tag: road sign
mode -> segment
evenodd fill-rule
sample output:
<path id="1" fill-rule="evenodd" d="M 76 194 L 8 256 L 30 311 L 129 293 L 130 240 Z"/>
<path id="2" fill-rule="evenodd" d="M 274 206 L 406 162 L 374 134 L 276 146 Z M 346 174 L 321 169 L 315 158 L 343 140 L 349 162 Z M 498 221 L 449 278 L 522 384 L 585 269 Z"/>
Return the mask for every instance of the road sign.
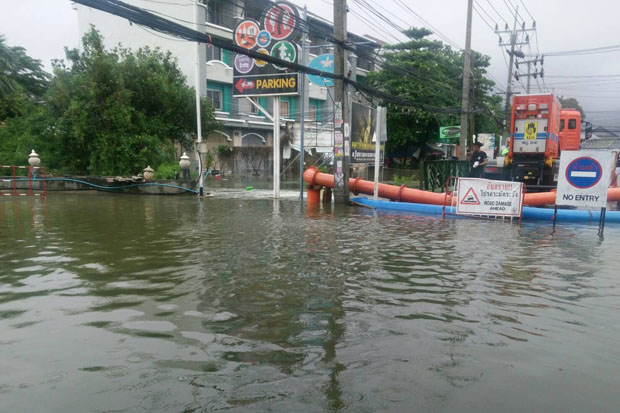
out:
<path id="1" fill-rule="evenodd" d="M 334 58 L 333 54 L 323 54 L 316 57 L 309 63 L 308 67 L 324 72 L 334 74 Z M 325 78 L 321 76 L 308 74 L 307 76 L 310 82 L 319 86 L 330 87 L 334 86 L 334 80 L 330 78 Z"/>
<path id="2" fill-rule="evenodd" d="M 570 162 L 566 168 L 565 173 L 566 178 L 569 184 L 576 188 L 583 189 L 587 189 L 593 187 L 601 180 L 603 172 L 601 165 L 596 159 L 589 157 L 580 157 Z"/>
<path id="3" fill-rule="evenodd" d="M 257 42 L 258 46 L 264 48 L 269 46 L 271 42 L 271 34 L 266 30 L 262 30 L 258 33 L 257 38 Z"/>
<path id="4" fill-rule="evenodd" d="M 257 22 L 253 20 L 249 19 L 240 22 L 236 27 L 234 31 L 234 38 L 235 44 L 239 46 L 247 49 L 251 49 L 255 47 L 257 43 L 257 36 L 260 30 Z"/>
<path id="5" fill-rule="evenodd" d="M 481 215 L 494 216 L 517 217 L 521 216 L 523 195 L 523 183 L 517 182 L 497 181 L 473 178 L 459 178 L 457 185 L 457 209 L 456 213 L 460 215 Z"/>
<path id="6" fill-rule="evenodd" d="M 300 20 L 298 11 L 296 7 L 290 3 L 283 1 L 279 1 L 266 9 L 261 20 L 264 28 L 271 36 L 275 40 L 283 40 L 289 38 L 295 37 Z"/>
<path id="7" fill-rule="evenodd" d="M 571 206 L 588 209 L 602 208 L 606 206 L 607 198 L 607 192 L 611 179 L 617 153 L 609 151 L 583 150 L 579 151 L 563 151 L 561 155 L 558 184 L 556 196 L 556 205 Z"/>
<path id="8" fill-rule="evenodd" d="M 290 62 L 295 62 L 296 60 L 297 54 L 295 45 L 293 43 L 286 41 L 279 41 L 272 46 L 271 52 L 271 56 Z M 286 68 L 273 64 L 276 69 L 282 70 Z"/>
<path id="9" fill-rule="evenodd" d="M 239 76 L 235 78 L 233 92 L 235 96 L 255 96 L 259 95 L 263 96 L 270 95 L 288 95 L 297 93 L 297 73 L 291 73 L 287 74 L 264 75 L 254 76 Z"/>
<path id="10" fill-rule="evenodd" d="M 254 59 L 246 55 L 236 54 L 234 61 L 234 67 L 236 71 L 242 74 L 246 74 L 250 72 L 253 68 L 255 63 Z"/>

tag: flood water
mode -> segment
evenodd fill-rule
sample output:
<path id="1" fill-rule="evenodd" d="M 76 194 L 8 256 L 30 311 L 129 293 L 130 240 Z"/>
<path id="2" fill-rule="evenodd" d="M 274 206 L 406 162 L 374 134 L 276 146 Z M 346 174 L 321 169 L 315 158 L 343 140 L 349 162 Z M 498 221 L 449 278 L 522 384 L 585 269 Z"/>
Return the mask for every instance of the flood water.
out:
<path id="1" fill-rule="evenodd" d="M 48 199 L 0 197 L 0 411 L 106 412 L 111 411 L 397 411 L 618 411 L 620 404 L 620 279 L 619 260 L 620 228 L 609 225 L 601 242 L 593 225 L 559 226 L 553 236 L 549 224 L 515 224 L 378 212 L 356 207 L 302 209 L 294 190 L 277 202 L 264 193 L 221 192 L 201 201 L 192 196 L 128 196 L 101 193 L 49 194 Z"/>

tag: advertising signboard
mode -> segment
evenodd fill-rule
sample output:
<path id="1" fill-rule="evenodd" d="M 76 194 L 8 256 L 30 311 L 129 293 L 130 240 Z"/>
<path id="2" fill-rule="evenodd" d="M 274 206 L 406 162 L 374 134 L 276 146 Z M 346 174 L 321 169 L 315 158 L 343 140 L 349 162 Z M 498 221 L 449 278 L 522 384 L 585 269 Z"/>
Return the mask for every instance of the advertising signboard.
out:
<path id="1" fill-rule="evenodd" d="M 358 103 L 352 103 L 351 130 L 350 129 L 351 143 L 351 163 L 374 163 L 375 149 L 374 139 L 376 124 L 376 110 L 370 107 L 362 105 Z M 383 150 L 383 144 L 380 149 Z"/>
<path id="2" fill-rule="evenodd" d="M 298 46 L 294 41 L 298 35 L 300 20 L 299 14 L 295 6 L 285 1 L 279 1 L 268 6 L 261 18 L 260 22 L 250 19 L 245 19 L 238 23 L 233 33 L 234 42 L 239 46 L 293 63 L 298 63 Z M 233 96 L 272 96 L 293 95 L 298 93 L 298 73 L 288 73 L 286 68 L 266 61 L 254 59 L 242 54 L 237 54 L 234 59 L 233 70 Z"/>
<path id="3" fill-rule="evenodd" d="M 440 127 L 439 132 L 439 142 L 445 143 L 458 144 L 460 137 L 460 126 L 447 126 L 443 127 Z"/>
<path id="4" fill-rule="evenodd" d="M 616 158 L 618 152 L 590 150 L 581 150 L 577 151 L 563 151 L 561 155 L 556 198 L 556 206 L 571 206 L 586 209 L 596 209 L 606 207 L 607 199 L 607 191 L 610 185 Z"/>
<path id="5" fill-rule="evenodd" d="M 523 183 L 472 178 L 459 178 L 457 185 L 458 196 L 456 213 L 459 215 L 486 215 L 512 217 L 521 217 L 523 196 Z"/>

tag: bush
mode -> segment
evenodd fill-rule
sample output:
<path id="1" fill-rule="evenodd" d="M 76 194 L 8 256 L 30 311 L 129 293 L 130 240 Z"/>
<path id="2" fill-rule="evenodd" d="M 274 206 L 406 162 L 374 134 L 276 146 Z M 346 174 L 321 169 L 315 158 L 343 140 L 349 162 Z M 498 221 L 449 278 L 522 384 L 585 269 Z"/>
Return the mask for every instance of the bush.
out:
<path id="1" fill-rule="evenodd" d="M 397 185 L 405 185 L 408 187 L 419 186 L 419 184 L 416 178 L 414 177 L 413 177 L 394 175 L 393 180 L 394 184 Z"/>
<path id="2" fill-rule="evenodd" d="M 154 174 L 154 179 L 175 179 L 175 172 L 177 177 L 181 175 L 179 163 L 169 163 L 163 164 L 158 166 Z"/>

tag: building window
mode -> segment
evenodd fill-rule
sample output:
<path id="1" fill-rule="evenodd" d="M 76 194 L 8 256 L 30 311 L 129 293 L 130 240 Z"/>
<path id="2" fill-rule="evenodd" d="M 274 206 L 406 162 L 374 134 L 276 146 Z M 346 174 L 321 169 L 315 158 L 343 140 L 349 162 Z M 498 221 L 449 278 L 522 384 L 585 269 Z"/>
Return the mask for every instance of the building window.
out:
<path id="1" fill-rule="evenodd" d="M 259 109 L 254 105 L 248 102 L 248 103 L 250 106 L 250 108 L 249 113 L 252 114 L 258 115 L 259 113 Z M 250 101 L 251 100 L 257 104 L 258 104 L 258 98 L 256 97 L 250 97 Z"/>
<path id="2" fill-rule="evenodd" d="M 318 118 L 316 118 L 317 109 L 316 105 L 309 105 L 307 118 L 312 119 L 310 120 L 314 121 Z"/>
<path id="3" fill-rule="evenodd" d="M 568 129 L 576 129 L 576 119 L 569 119 L 568 125 Z"/>
<path id="4" fill-rule="evenodd" d="M 221 49 L 218 47 L 207 43 L 206 48 L 206 61 L 208 62 L 214 60 L 218 60 L 218 61 L 222 60 L 221 57 Z"/>
<path id="5" fill-rule="evenodd" d="M 207 99 L 211 101 L 212 105 L 215 110 L 222 110 L 222 92 L 218 90 L 214 90 L 208 89 L 207 92 Z"/>
<path id="6" fill-rule="evenodd" d="M 222 26 L 224 21 L 223 16 L 224 15 L 223 10 L 223 4 L 215 0 L 209 0 L 207 3 L 208 10 L 207 11 L 207 22 L 221 26 Z"/>
<path id="7" fill-rule="evenodd" d="M 280 103 L 280 116 L 283 117 L 289 117 L 290 114 L 289 109 L 290 106 L 290 102 L 288 101 L 281 100 Z"/>

